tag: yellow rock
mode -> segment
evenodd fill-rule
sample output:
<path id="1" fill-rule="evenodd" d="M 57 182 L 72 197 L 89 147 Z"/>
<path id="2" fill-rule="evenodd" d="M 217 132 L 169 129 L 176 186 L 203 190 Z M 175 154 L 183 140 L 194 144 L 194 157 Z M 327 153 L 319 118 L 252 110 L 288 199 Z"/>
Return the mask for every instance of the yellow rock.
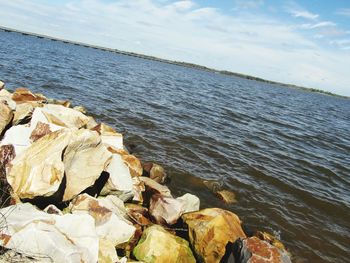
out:
<path id="1" fill-rule="evenodd" d="M 227 204 L 232 204 L 237 202 L 235 195 L 236 194 L 231 191 L 227 190 L 221 190 L 216 192 L 216 195 Z"/>
<path id="2" fill-rule="evenodd" d="M 209 208 L 196 212 L 185 214 L 182 217 L 184 221 L 189 227 L 189 235 L 191 243 L 197 255 L 203 262 L 218 263 L 224 255 L 226 246 L 228 242 L 233 242 L 240 237 L 246 237 L 241 227 L 241 222 L 237 215 L 231 212 L 217 208 Z"/>

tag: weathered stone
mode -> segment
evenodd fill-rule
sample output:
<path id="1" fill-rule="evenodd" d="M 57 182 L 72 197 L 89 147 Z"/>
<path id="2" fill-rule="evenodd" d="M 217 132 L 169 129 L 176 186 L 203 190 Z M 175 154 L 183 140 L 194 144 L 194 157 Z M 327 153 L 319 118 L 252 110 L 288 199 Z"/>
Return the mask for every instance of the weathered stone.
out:
<path id="1" fill-rule="evenodd" d="M 146 226 L 151 224 L 152 223 L 149 218 L 148 208 L 147 210 L 147 208 L 140 205 L 129 203 L 128 203 L 124 206 L 126 206 L 127 213 L 130 218 L 137 224 L 142 226 Z"/>
<path id="2" fill-rule="evenodd" d="M 162 227 L 157 225 L 154 225 L 147 228 L 144 232 L 138 244 L 133 251 L 134 256 L 140 261 L 154 263 L 160 263 L 164 262 L 171 263 L 191 263 L 196 261 L 190 248 L 187 241 L 168 232 Z"/>
<path id="3" fill-rule="evenodd" d="M 166 197 L 172 197 L 171 193 L 168 187 L 160 184 L 151 179 L 147 177 L 142 177 L 144 176 L 138 178 L 146 185 L 146 186 L 148 190 L 154 193 L 158 193 L 163 196 Z"/>
<path id="4" fill-rule="evenodd" d="M 281 250 L 285 250 L 285 246 L 283 244 L 279 239 L 272 235 L 266 232 L 257 231 L 255 234 L 255 236 L 262 240 L 266 241 L 272 245 L 280 249 Z"/>
<path id="5" fill-rule="evenodd" d="M 13 145 L 3 145 L 1 146 L 0 147 L 0 163 L 3 167 L 7 167 L 10 162 L 15 158 L 15 150 Z"/>
<path id="6" fill-rule="evenodd" d="M 120 154 L 123 160 L 129 168 L 131 176 L 134 177 L 138 177 L 142 175 L 143 171 L 142 165 L 139 159 L 133 155 L 129 154 L 126 150 L 122 149 L 118 149 L 114 147 L 108 147 L 108 150 L 112 152 L 112 153 L 116 153 Z"/>
<path id="7" fill-rule="evenodd" d="M 220 262 L 225 253 L 226 246 L 229 242 L 233 243 L 240 237 L 244 238 L 246 237 L 241 227 L 241 223 L 237 215 L 231 212 L 217 208 L 208 208 L 196 212 L 184 214 L 182 217 L 184 221 L 189 227 L 189 235 L 190 241 L 199 259 L 204 262 Z"/>
<path id="8" fill-rule="evenodd" d="M 32 132 L 31 131 L 30 139 L 33 143 L 34 142 L 46 135 L 52 132 L 50 129 L 50 125 L 45 123 L 39 122 L 38 122 L 36 126 Z"/>
<path id="9" fill-rule="evenodd" d="M 4 102 L 0 102 L 0 135 L 11 121 L 13 117 L 13 113 L 9 106 L 5 103 Z"/>
<path id="10" fill-rule="evenodd" d="M 69 129 L 54 132 L 43 137 L 31 145 L 20 154 L 16 154 L 16 158 L 12 161 L 12 165 L 7 176 L 8 181 L 19 198 L 27 198 L 31 199 L 37 196 L 50 196 L 57 191 L 62 181 L 64 174 L 64 164 L 62 161 L 62 153 L 69 143 L 73 135 L 73 131 Z"/>
<path id="11" fill-rule="evenodd" d="M 150 201 L 150 206 L 149 211 L 152 216 L 156 221 L 159 224 L 165 225 L 166 224 L 171 225 L 175 224 L 182 214 L 183 214 L 184 210 L 184 203 L 179 200 L 177 200 L 171 197 L 162 196 L 161 194 L 153 194 Z"/>
<path id="12" fill-rule="evenodd" d="M 200 207 L 200 200 L 197 196 L 187 193 L 182 196 L 177 198 L 175 198 L 183 203 L 183 213 L 186 213 L 198 211 Z"/>
<path id="13" fill-rule="evenodd" d="M 101 173 L 105 170 L 111 159 L 112 155 L 101 142 L 101 140 L 97 132 L 83 129 L 75 132 L 71 142 L 67 147 L 64 153 L 63 159 L 66 178 L 66 186 L 63 198 L 63 201 L 71 200 L 74 197 L 90 186 L 94 184 L 96 180 L 100 177 Z"/>
<path id="14" fill-rule="evenodd" d="M 98 259 L 99 240 L 95 230 L 94 219 L 88 215 L 75 215 L 69 214 L 63 215 L 48 214 L 38 210 L 32 204 L 26 203 L 16 205 L 1 209 L 0 213 L 6 216 L 6 227 L 2 228 L 2 232 L 0 236 L 0 245 L 9 249 L 13 249 L 33 258 L 41 262 L 80 262 L 95 263 Z"/>
<path id="15" fill-rule="evenodd" d="M 15 90 L 15 91 L 12 95 L 12 99 L 18 104 L 20 104 L 26 102 L 31 102 L 35 101 L 39 102 L 43 102 L 47 101 L 47 98 L 41 94 L 35 94 L 33 93 L 29 90 L 25 88 L 19 88 Z"/>
<path id="16" fill-rule="evenodd" d="M 220 200 L 221 199 L 224 203 L 229 204 L 233 204 L 237 202 L 235 194 L 231 191 L 227 190 L 220 190 L 216 192 L 216 194 Z"/>
<path id="17" fill-rule="evenodd" d="M 30 118 L 31 117 L 34 110 L 34 108 L 32 104 L 30 103 L 23 103 L 16 106 L 16 110 L 15 110 L 13 119 L 12 124 L 15 125 L 16 125 Z"/>
<path id="18" fill-rule="evenodd" d="M 114 203 L 110 203 L 110 199 L 102 198 L 97 199 L 90 196 L 86 194 L 83 194 L 78 196 L 71 202 L 70 207 L 70 211 L 74 214 L 88 214 L 92 216 L 95 220 L 95 224 L 97 233 L 101 240 L 102 239 L 109 240 L 113 245 L 115 247 L 119 245 L 123 244 L 129 241 L 133 236 L 135 231 L 135 227 L 123 217 L 125 216 L 117 211 L 121 208 L 115 207 L 113 209 Z"/>
<path id="19" fill-rule="evenodd" d="M 16 108 L 16 102 L 12 100 L 12 94 L 8 91 L 6 89 L 2 89 L 1 91 L 0 89 L 0 102 L 4 102 L 8 105 L 11 110 L 15 110 Z"/>
<path id="20" fill-rule="evenodd" d="M 148 177 L 149 177 L 158 183 L 163 184 L 164 184 L 167 178 L 167 175 L 163 167 L 157 164 L 153 163 L 145 163 L 143 166 L 143 170 Z"/>
<path id="21" fill-rule="evenodd" d="M 135 201 L 139 203 L 143 203 L 143 194 L 145 190 L 145 186 L 144 182 L 140 180 L 140 177 L 134 177 L 132 178 L 133 184 L 133 201 Z"/>
<path id="22" fill-rule="evenodd" d="M 105 171 L 109 173 L 109 178 L 107 182 L 101 191 L 101 195 L 115 194 L 117 196 L 130 193 L 132 195 L 133 187 L 133 183 L 128 166 L 125 163 L 122 158 L 119 154 L 112 154 L 112 158 Z"/>
<path id="23" fill-rule="evenodd" d="M 42 109 L 42 111 L 46 117 L 49 122 L 54 124 L 60 126 L 71 128 L 80 128 L 87 124 L 89 122 L 89 118 L 80 112 L 70 108 L 65 107 L 61 105 L 50 104 L 46 104 Z"/>
<path id="24" fill-rule="evenodd" d="M 251 237 L 244 239 L 238 239 L 235 243 L 235 249 L 234 253 L 236 262 L 239 263 L 260 263 L 258 262 L 265 263 L 291 263 L 291 260 L 287 252 L 276 247 L 256 237 Z"/>
<path id="25" fill-rule="evenodd" d="M 103 124 L 99 124 L 93 128 L 91 129 L 96 131 L 101 135 L 102 141 L 102 142 L 108 146 L 111 146 L 115 148 L 115 149 L 119 149 L 123 150 L 124 149 L 123 144 L 123 135 L 117 132 L 111 127 L 107 125 L 102 123 Z"/>

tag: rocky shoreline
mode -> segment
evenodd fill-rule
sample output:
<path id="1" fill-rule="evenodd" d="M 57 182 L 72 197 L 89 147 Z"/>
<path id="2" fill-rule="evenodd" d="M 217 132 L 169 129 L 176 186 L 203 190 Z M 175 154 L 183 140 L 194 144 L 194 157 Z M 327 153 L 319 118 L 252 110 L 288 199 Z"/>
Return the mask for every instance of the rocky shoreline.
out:
<path id="1" fill-rule="evenodd" d="M 4 88 L 4 83 L 0 81 L 0 179 L 1 195 L 0 262 L 18 261 L 23 262 L 179 262 L 291 262 L 290 255 L 280 241 L 268 233 L 260 232 L 249 234 L 244 232 L 239 217 L 232 212 L 218 208 L 208 208 L 200 210 L 200 201 L 198 197 L 189 193 L 179 197 L 173 196 L 166 184 L 166 171 L 157 163 L 143 163 L 126 149 L 122 134 L 104 123 L 97 123 L 82 106 L 72 107 L 70 102 L 50 99 L 41 94 L 36 94 L 25 88 L 18 88 L 12 93 Z M 226 190 L 218 189 L 208 183 L 219 198 L 228 203 L 235 202 L 234 194 Z"/>

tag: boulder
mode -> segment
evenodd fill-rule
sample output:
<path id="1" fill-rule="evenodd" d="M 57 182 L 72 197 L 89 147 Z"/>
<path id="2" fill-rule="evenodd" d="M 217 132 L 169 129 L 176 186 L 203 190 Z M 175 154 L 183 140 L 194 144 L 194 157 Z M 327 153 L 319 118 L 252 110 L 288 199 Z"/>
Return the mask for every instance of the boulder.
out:
<path id="1" fill-rule="evenodd" d="M 41 94 L 35 94 L 33 93 L 29 90 L 25 88 L 17 88 L 13 94 L 12 95 L 12 99 L 18 104 L 24 103 L 27 102 L 46 102 L 47 100 L 47 98 Z"/>
<path id="2" fill-rule="evenodd" d="M 243 239 L 239 238 L 235 243 L 234 249 L 235 261 L 237 263 L 252 263 L 256 262 L 273 263 L 290 263 L 292 262 L 288 253 L 284 250 L 276 247 L 256 237 L 251 237 Z"/>
<path id="3" fill-rule="evenodd" d="M 216 194 L 220 200 L 221 199 L 224 203 L 229 204 L 233 204 L 237 202 L 236 197 L 234 192 L 227 190 L 220 190 L 216 192 Z"/>
<path id="4" fill-rule="evenodd" d="M 0 236 L 0 245 L 8 249 L 12 249 L 20 252 L 40 262 L 88 262 L 95 263 L 98 259 L 99 240 L 95 230 L 94 219 L 88 215 L 71 215 L 73 214 L 60 215 L 48 214 L 38 210 L 32 204 L 27 203 L 16 205 L 1 209 L 0 213 L 6 216 L 6 227 L 2 228 L 2 232 Z"/>
<path id="5" fill-rule="evenodd" d="M 71 102 L 69 101 L 63 100 L 51 99 L 47 99 L 47 102 L 50 104 L 55 104 L 63 106 L 69 108 L 71 106 Z"/>
<path id="6" fill-rule="evenodd" d="M 110 146 L 116 149 L 120 149 L 122 150 L 124 149 L 123 142 L 123 138 L 122 134 L 118 133 L 111 127 L 107 125 L 102 123 L 97 125 L 91 129 L 94 130 L 98 132 L 101 135 L 102 141 L 106 146 Z"/>
<path id="7" fill-rule="evenodd" d="M 285 247 L 281 241 L 273 235 L 266 232 L 257 231 L 254 235 L 260 239 L 266 241 L 272 245 L 280 249 L 281 250 L 286 250 Z"/>
<path id="8" fill-rule="evenodd" d="M 180 218 L 184 211 L 184 203 L 179 200 L 175 199 L 172 197 L 163 196 L 160 194 L 153 194 L 150 201 L 150 205 L 149 209 L 150 213 L 155 220 L 158 224 L 167 225 L 165 224 L 171 225 L 175 224 L 179 218 Z"/>
<path id="9" fill-rule="evenodd" d="M 124 218 L 125 214 L 119 212 L 119 208 L 116 208 L 114 204 L 109 200 L 105 198 L 97 199 L 90 196 L 86 194 L 83 194 L 76 197 L 71 203 L 69 207 L 70 211 L 74 214 L 88 214 L 92 216 L 95 220 L 95 224 L 97 233 L 100 239 L 107 240 L 112 243 L 114 247 L 118 246 L 127 242 L 132 238 L 135 232 L 135 227 L 129 222 Z"/>
<path id="10" fill-rule="evenodd" d="M 0 102 L 0 135 L 4 131 L 7 126 L 11 121 L 13 117 L 13 113 L 10 107 L 4 102 Z"/>
<path id="11" fill-rule="evenodd" d="M 139 203 L 143 203 L 143 194 L 145 191 L 145 186 L 144 182 L 140 180 L 140 177 L 134 177 L 132 178 L 133 184 L 133 195 L 132 200 Z M 128 200 L 127 198 L 126 200 Z"/>
<path id="12" fill-rule="evenodd" d="M 30 103 L 23 103 L 16 106 L 16 109 L 14 113 L 14 117 L 12 123 L 14 125 L 16 125 L 25 122 L 25 121 L 30 119 L 34 110 L 34 106 Z"/>
<path id="13" fill-rule="evenodd" d="M 20 154 L 18 156 L 16 148 L 16 158 L 12 161 L 12 165 L 7 175 L 7 180 L 12 187 L 15 194 L 20 198 L 27 198 L 31 199 L 38 196 L 51 196 L 57 191 L 62 181 L 64 174 L 64 164 L 62 160 L 62 152 L 68 145 L 73 135 L 74 131 L 70 129 L 63 129 L 47 135 L 38 140 L 27 148 Z"/>
<path id="14" fill-rule="evenodd" d="M 143 177 L 143 176 L 138 178 L 142 181 L 145 185 L 148 191 L 152 193 L 157 193 L 165 197 L 172 197 L 171 193 L 168 187 L 160 184 L 151 179 L 147 177 Z"/>
<path id="15" fill-rule="evenodd" d="M 107 182 L 101 191 L 101 195 L 115 194 L 116 196 L 122 195 L 126 195 L 130 193 L 132 198 L 133 187 L 133 183 L 128 166 L 125 163 L 122 158 L 120 154 L 112 154 L 112 158 L 105 171 L 109 173 L 109 177 Z"/>
<path id="16" fill-rule="evenodd" d="M 16 108 L 16 102 L 12 100 L 12 94 L 8 91 L 4 89 L 3 89 L 1 90 L 0 91 L 0 102 L 4 102 L 8 105 L 11 110 L 15 110 Z"/>
<path id="17" fill-rule="evenodd" d="M 89 122 L 89 118 L 80 112 L 70 108 L 65 107 L 61 105 L 51 104 L 46 104 L 42 109 L 43 114 L 44 114 L 48 121 L 49 122 L 56 125 L 71 128 L 81 128 Z"/>
<path id="18" fill-rule="evenodd" d="M 158 183 L 163 184 L 164 184 L 167 178 L 167 175 L 163 167 L 157 164 L 153 163 L 145 163 L 143 166 L 143 170 L 148 177 L 149 177 Z"/>
<path id="19" fill-rule="evenodd" d="M 149 227 L 144 231 L 142 236 L 136 247 L 134 248 L 133 253 L 137 260 L 145 262 L 160 263 L 164 262 L 171 263 L 176 263 L 180 262 L 185 263 L 195 263 L 196 261 L 190 248 L 187 241 L 168 232 L 162 227 L 157 225 L 154 225 Z"/>
<path id="20" fill-rule="evenodd" d="M 85 107 L 81 106 L 77 106 L 73 107 L 73 109 L 80 112 L 84 114 L 87 114 L 87 109 L 86 111 Z"/>
<path id="21" fill-rule="evenodd" d="M 46 123 L 38 122 L 35 128 L 32 130 L 29 138 L 31 142 L 34 142 L 46 135 L 52 132 L 50 129 L 50 125 Z"/>
<path id="22" fill-rule="evenodd" d="M 31 131 L 30 127 L 27 125 L 16 125 L 8 129 L 4 135 L 3 139 L 0 143 L 0 145 L 13 145 L 14 147 L 15 153 L 17 157 L 19 155 L 29 147 L 31 143 L 30 139 Z"/>
<path id="23" fill-rule="evenodd" d="M 152 224 L 152 223 L 149 218 L 148 208 L 147 210 L 147 208 L 140 205 L 131 203 L 128 203 L 124 206 L 126 206 L 127 213 L 129 217 L 133 220 L 133 222 L 141 226 L 146 226 Z"/>
<path id="24" fill-rule="evenodd" d="M 97 126 L 98 125 L 94 118 L 91 116 L 87 116 L 89 119 L 88 124 L 87 122 L 86 127 L 87 129 L 91 129 Z"/>
<path id="25" fill-rule="evenodd" d="M 182 217 L 184 221 L 188 226 L 189 230 L 189 235 L 190 241 L 199 259 L 203 262 L 220 262 L 226 251 L 226 246 L 229 242 L 234 243 L 239 237 L 244 238 L 246 237 L 241 227 L 241 222 L 237 215 L 231 212 L 217 208 L 208 208 L 199 211 L 185 214 Z"/>
<path id="26" fill-rule="evenodd" d="M 143 169 L 141 163 L 139 159 L 133 155 L 128 153 L 127 151 L 122 149 L 118 149 L 114 147 L 108 147 L 108 150 L 112 152 L 113 153 L 118 153 L 122 158 L 125 163 L 129 168 L 131 176 L 134 177 L 138 177 L 142 175 L 143 171 Z"/>
<path id="27" fill-rule="evenodd" d="M 66 179 L 66 186 L 63 198 L 63 201 L 71 200 L 74 197 L 90 186 L 92 186 L 106 168 L 110 161 L 111 161 L 112 155 L 101 142 L 101 139 L 97 132 L 84 129 L 82 129 L 75 132 L 69 144 L 65 150 L 63 157 L 64 168 Z"/>
<path id="28" fill-rule="evenodd" d="M 197 196 L 187 193 L 182 196 L 177 198 L 175 198 L 183 203 L 183 213 L 186 213 L 198 211 L 200 207 L 200 200 Z"/>

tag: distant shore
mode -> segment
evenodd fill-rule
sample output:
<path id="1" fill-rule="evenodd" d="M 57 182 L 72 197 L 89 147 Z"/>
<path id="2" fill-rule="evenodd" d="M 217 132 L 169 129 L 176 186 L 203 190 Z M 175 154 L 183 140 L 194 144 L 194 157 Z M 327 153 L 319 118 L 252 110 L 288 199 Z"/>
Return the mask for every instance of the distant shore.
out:
<path id="1" fill-rule="evenodd" d="M 132 52 L 128 52 L 110 48 L 94 45 L 73 41 L 62 39 L 40 34 L 29 32 L 19 30 L 0 26 L 0 31 L 18 33 L 24 35 L 33 36 L 38 38 L 47 39 L 53 41 L 59 41 L 64 43 L 96 49 L 134 57 L 150 60 L 171 64 L 202 70 L 212 72 L 229 76 L 233 76 L 246 79 L 253 80 L 265 83 L 278 85 L 286 87 L 291 88 L 297 89 L 309 92 L 313 92 L 322 94 L 344 98 L 350 99 L 350 97 L 340 95 L 319 89 L 303 87 L 291 84 L 287 84 L 275 81 L 268 80 L 261 78 L 234 72 L 223 70 L 218 70 L 195 64 L 192 63 L 176 61 L 164 59 L 148 55 L 140 54 Z"/>

